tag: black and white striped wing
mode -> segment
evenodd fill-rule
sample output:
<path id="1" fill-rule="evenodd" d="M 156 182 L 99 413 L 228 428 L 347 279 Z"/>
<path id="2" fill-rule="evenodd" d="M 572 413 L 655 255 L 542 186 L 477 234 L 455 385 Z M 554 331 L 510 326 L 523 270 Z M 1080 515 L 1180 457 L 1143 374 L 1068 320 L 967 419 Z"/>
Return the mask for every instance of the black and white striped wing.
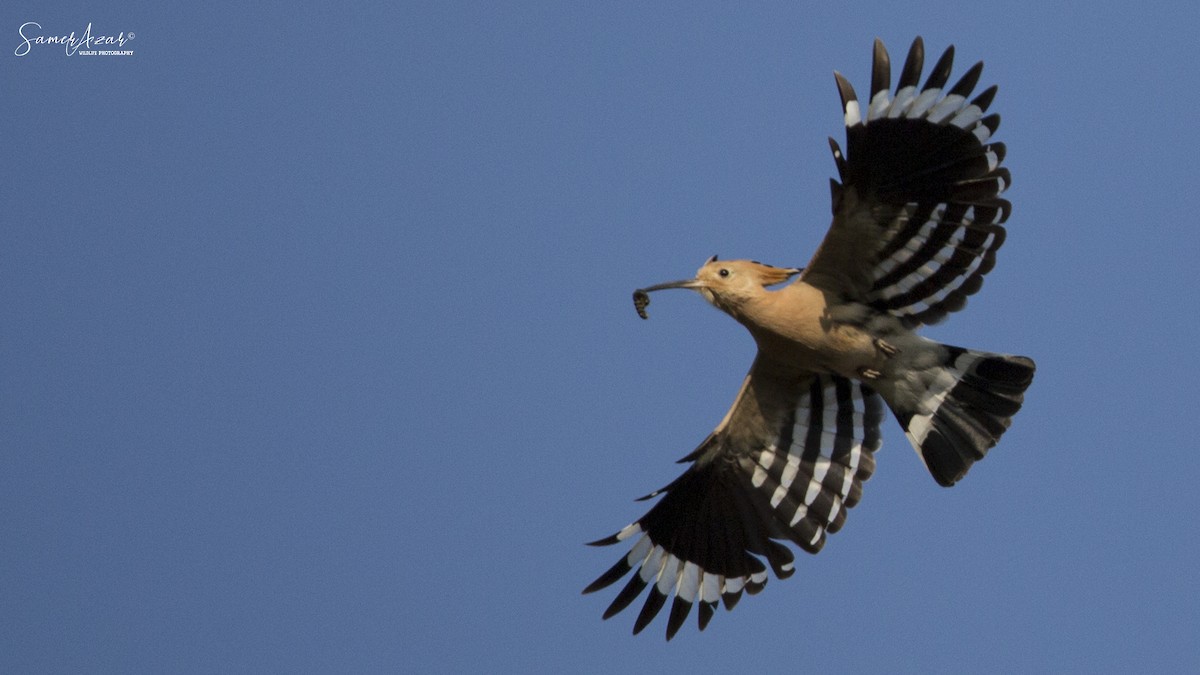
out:
<path id="1" fill-rule="evenodd" d="M 1010 202 L 999 197 L 1012 181 L 1008 170 L 1000 166 L 1005 156 L 1004 144 L 989 142 L 999 125 L 999 115 L 984 115 L 997 91 L 994 85 L 968 101 L 979 79 L 983 63 L 973 65 L 953 87 L 946 89 L 955 51 L 950 46 L 938 61 L 922 88 L 919 84 L 924 58 L 923 42 L 915 39 L 894 93 L 890 92 L 890 59 L 881 42 L 875 42 L 871 97 L 864 109 L 851 86 L 839 73 L 836 77 L 842 100 L 847 138 L 846 153 L 830 138 L 841 181 L 833 182 L 834 220 L 827 238 L 802 277 L 808 282 L 900 318 L 908 326 L 935 323 L 966 305 L 966 297 L 978 291 L 1006 235 L 1002 224 L 1010 213 Z"/>
<path id="2" fill-rule="evenodd" d="M 859 383 L 835 376 L 814 375 L 785 383 L 752 369 L 726 421 L 683 461 L 695 460 L 691 467 L 670 485 L 646 497 L 663 496 L 641 519 L 592 545 L 633 544 L 628 553 L 584 590 L 584 594 L 605 588 L 631 572 L 635 572 L 604 613 L 605 620 L 623 610 L 649 586 L 646 600 L 635 622 L 634 633 L 639 633 L 674 595 L 667 626 L 667 639 L 673 637 L 696 604 L 700 630 L 706 627 L 719 601 L 731 610 L 744 592 L 758 593 L 767 581 L 766 567 L 759 557 L 765 557 L 779 579 L 794 573 L 794 554 L 778 540 L 789 540 L 812 554 L 822 549 L 827 533 L 836 532 L 844 522 L 847 510 L 860 500 L 863 482 L 873 473 L 883 407 L 879 396 Z"/>

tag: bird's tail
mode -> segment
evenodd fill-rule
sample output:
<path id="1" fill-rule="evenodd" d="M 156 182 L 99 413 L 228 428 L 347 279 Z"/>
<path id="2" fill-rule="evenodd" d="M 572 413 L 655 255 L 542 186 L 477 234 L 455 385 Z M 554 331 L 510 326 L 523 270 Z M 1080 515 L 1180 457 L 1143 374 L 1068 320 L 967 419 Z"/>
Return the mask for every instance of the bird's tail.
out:
<path id="1" fill-rule="evenodd" d="M 1024 392 L 1032 382 L 1036 364 L 1028 357 L 997 354 L 942 345 L 936 351 L 940 359 L 926 368 L 914 368 L 907 380 L 889 392 L 882 392 L 912 444 L 937 482 L 944 486 L 951 486 L 964 476 L 974 462 L 983 458 L 989 449 L 995 446 L 1022 405 Z"/>

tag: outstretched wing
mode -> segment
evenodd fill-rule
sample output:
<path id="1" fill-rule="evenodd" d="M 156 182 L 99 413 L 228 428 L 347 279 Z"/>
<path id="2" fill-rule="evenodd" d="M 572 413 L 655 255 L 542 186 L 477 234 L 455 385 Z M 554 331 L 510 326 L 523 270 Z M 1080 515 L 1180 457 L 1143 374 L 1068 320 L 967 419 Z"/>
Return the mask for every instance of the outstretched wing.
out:
<path id="1" fill-rule="evenodd" d="M 743 592 L 756 593 L 767 583 L 766 567 L 758 556 L 765 557 L 779 579 L 794 573 L 794 554 L 777 540 L 789 540 L 812 554 L 821 550 L 827 533 L 839 530 L 849 509 L 861 499 L 862 484 L 874 470 L 883 406 L 879 396 L 861 383 L 830 375 L 781 376 L 778 369 L 760 357 L 750 371 L 734 404 L 723 422 L 686 460 L 694 464 L 672 484 L 644 498 L 663 497 L 645 516 L 593 546 L 632 542 L 631 550 L 583 591 L 589 593 L 606 587 L 637 570 L 603 615 L 606 619 L 620 612 L 649 586 L 645 603 L 635 622 L 634 633 L 639 633 L 674 595 L 667 627 L 667 640 L 674 636 L 695 604 L 699 604 L 699 628 L 704 630 L 720 600 L 731 610 Z"/>
<path id="2" fill-rule="evenodd" d="M 945 92 L 955 52 L 952 46 L 939 58 L 923 88 L 918 86 L 924 59 L 923 41 L 918 37 L 911 47 L 894 95 L 890 91 L 890 59 L 881 41 L 875 41 L 870 101 L 864 110 L 851 86 L 840 74 L 835 74 L 842 100 L 847 138 L 846 153 L 830 138 L 841 182 L 832 181 L 834 219 L 831 229 L 801 279 L 849 301 L 863 303 L 898 317 L 908 326 L 935 323 L 966 305 L 966 297 L 978 291 L 1005 237 L 1004 223 L 1011 205 L 999 196 L 1011 182 L 1009 171 L 1000 165 L 1005 155 L 1004 145 L 988 142 L 999 125 L 999 115 L 984 115 L 996 92 L 995 85 L 968 101 L 982 71 L 982 62 L 970 68 L 956 84 Z"/>

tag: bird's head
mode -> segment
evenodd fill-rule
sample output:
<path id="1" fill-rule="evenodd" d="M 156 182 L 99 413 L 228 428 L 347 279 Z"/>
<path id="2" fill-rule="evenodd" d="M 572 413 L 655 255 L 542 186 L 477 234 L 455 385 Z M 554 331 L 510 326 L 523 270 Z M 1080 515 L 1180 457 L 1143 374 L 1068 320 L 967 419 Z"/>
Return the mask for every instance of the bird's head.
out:
<path id="1" fill-rule="evenodd" d="M 696 290 L 710 303 L 728 313 L 736 315 L 737 309 L 746 302 L 762 294 L 766 288 L 783 282 L 800 272 L 801 268 L 780 268 L 749 260 L 720 261 L 715 254 L 701 266 L 693 279 L 664 283 L 637 290 L 634 294 L 635 304 L 641 317 L 647 318 L 643 309 L 649 304 L 648 293 L 660 290 L 679 288 Z"/>

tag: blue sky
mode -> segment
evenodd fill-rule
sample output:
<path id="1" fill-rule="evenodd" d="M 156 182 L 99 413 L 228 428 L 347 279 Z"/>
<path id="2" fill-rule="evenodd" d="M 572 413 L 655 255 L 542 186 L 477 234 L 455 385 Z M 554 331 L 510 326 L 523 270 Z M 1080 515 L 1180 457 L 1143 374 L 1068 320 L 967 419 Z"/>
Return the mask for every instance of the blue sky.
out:
<path id="1" fill-rule="evenodd" d="M 726 3 L 243 3 L 175 9 L 160 3 L 15 2 L 0 7 L 0 115 L 4 119 L 0 220 L 0 672 L 727 672 L 750 665 L 763 672 L 1112 672 L 1199 669 L 1196 402 L 1200 233 L 1192 194 L 1199 176 L 1190 115 L 1200 104 L 1200 69 L 1194 55 L 1200 5 L 1021 2 L 985 9 L 965 3 L 861 3 L 829 9 L 778 2 L 738 8 Z M 803 266 L 828 227 L 829 136 L 842 137 L 834 68 L 866 90 L 872 39 L 882 37 L 898 61 L 918 33 L 931 53 L 956 44 L 959 72 L 985 59 L 983 85 L 996 82 L 1014 209 L 996 269 L 966 310 L 925 334 L 951 343 L 1034 356 L 1040 368 L 1022 411 L 1001 444 L 953 490 L 936 486 L 890 418 L 865 497 L 820 555 L 799 557 L 796 575 L 664 643 L 662 619 L 632 638 L 632 614 L 599 620 L 613 593 L 579 594 L 620 553 L 583 546 L 642 515 L 632 499 L 668 482 L 729 406 L 755 351 L 745 330 L 688 293 L 657 297 L 648 323 L 634 316 L 632 289 L 689 275 L 710 255 Z M 48 34 L 133 32 L 132 56 L 83 56 L 41 44 L 18 58 L 19 26 L 31 20 Z"/>

